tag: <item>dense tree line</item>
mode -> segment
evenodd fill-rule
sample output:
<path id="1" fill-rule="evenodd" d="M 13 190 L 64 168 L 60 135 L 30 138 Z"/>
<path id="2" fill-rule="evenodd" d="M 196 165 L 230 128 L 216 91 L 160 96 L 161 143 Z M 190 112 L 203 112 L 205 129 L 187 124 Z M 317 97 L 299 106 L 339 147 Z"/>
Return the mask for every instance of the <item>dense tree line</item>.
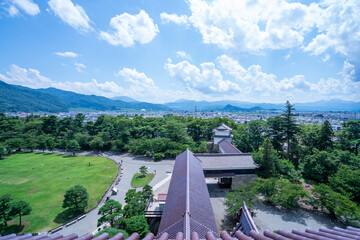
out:
<path id="1" fill-rule="evenodd" d="M 66 117 L 61 119 L 53 115 L 40 117 L 41 116 L 31 115 L 24 118 L 12 117 L 7 117 L 3 114 L 0 114 L 0 159 L 6 152 L 10 153 L 27 149 L 33 152 L 33 149 L 47 150 L 62 149 L 74 153 L 79 150 L 94 150 L 105 151 L 109 150 L 122 152 L 126 151 L 148 156 L 156 159 L 160 159 L 166 157 L 174 157 L 188 148 L 195 152 L 207 152 L 206 141 L 211 140 L 212 130 L 223 122 L 235 128 L 239 125 L 225 118 L 204 119 L 191 117 L 187 118 L 179 116 L 167 116 L 163 118 L 145 118 L 138 116 L 131 119 L 120 116 L 115 117 L 103 115 L 98 117 L 96 121 L 84 122 L 85 117 L 81 113 L 73 117 Z"/>

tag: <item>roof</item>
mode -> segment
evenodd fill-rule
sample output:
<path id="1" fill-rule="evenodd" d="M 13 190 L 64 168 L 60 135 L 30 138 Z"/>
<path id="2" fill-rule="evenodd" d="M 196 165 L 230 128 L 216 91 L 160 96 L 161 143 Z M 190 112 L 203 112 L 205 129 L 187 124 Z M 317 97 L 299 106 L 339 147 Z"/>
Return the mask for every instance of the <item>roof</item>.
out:
<path id="1" fill-rule="evenodd" d="M 254 230 L 250 230 L 249 237 L 239 230 L 234 233 L 229 233 L 225 231 L 221 232 L 220 237 L 216 237 L 212 232 L 208 232 L 203 238 L 199 238 L 199 235 L 195 232 L 192 233 L 190 238 L 185 238 L 184 234 L 180 232 L 176 234 L 178 240 L 182 240 L 186 239 L 197 240 L 203 239 L 210 240 L 218 240 L 221 238 L 223 240 L 237 240 L 235 239 L 244 240 L 270 240 L 274 239 L 278 240 L 321 239 L 359 239 L 360 233 L 360 229 L 351 227 L 344 229 L 335 227 L 334 229 L 320 228 L 318 232 L 307 228 L 305 232 L 296 230 L 289 232 L 282 230 L 278 230 L 276 234 L 266 229 L 262 235 Z M 108 240 L 124 240 L 124 236 L 121 232 L 109 239 L 109 234 L 104 233 L 93 239 L 93 235 L 89 233 L 80 237 L 76 234 L 71 234 L 64 237 L 63 235 L 59 233 L 49 236 L 46 233 L 35 236 L 33 236 L 29 233 L 21 236 L 16 236 L 16 234 L 1 236 L 0 240 L 72 240 Z M 137 240 L 141 238 L 138 233 L 133 233 L 125 240 Z M 171 239 L 168 233 L 164 233 L 157 239 L 166 240 Z M 150 233 L 142 239 L 151 240 L 155 238 L 154 234 Z"/>
<path id="2" fill-rule="evenodd" d="M 170 238 L 171 239 L 175 239 L 177 233 L 181 231 L 184 235 L 184 238 L 190 239 L 190 235 L 196 231 L 200 238 L 205 238 L 205 236 L 208 232 L 212 232 L 217 237 L 219 236 L 215 220 L 203 171 L 200 161 L 195 157 L 191 151 L 187 150 L 176 157 L 175 163 L 167 196 L 167 200 L 165 204 L 163 213 L 158 232 L 159 232 L 158 237 L 164 233 L 168 233 Z"/>
<path id="3" fill-rule="evenodd" d="M 214 129 L 212 130 L 215 131 L 230 131 L 233 129 L 229 127 L 223 123 L 222 124 Z"/>
<path id="4" fill-rule="evenodd" d="M 220 151 L 223 153 L 243 153 L 233 145 L 226 140 L 224 139 L 222 140 L 218 143 Z"/>
<path id="5" fill-rule="evenodd" d="M 254 169 L 260 167 L 255 163 L 254 162 L 251 153 L 226 153 L 224 154 L 195 154 L 195 155 L 201 162 L 201 163 L 203 170 L 222 170 L 247 169 Z"/>

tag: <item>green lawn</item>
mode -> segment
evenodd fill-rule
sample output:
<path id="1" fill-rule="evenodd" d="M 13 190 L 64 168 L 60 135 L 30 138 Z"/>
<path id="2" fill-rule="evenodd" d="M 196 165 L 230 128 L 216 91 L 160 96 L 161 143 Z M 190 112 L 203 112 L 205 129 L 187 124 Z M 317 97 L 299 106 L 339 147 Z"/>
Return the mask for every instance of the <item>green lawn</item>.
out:
<path id="1" fill-rule="evenodd" d="M 134 187 L 142 187 L 147 184 L 153 179 L 154 175 L 153 173 L 149 173 L 145 175 L 145 176 L 140 173 L 136 173 L 133 177 L 131 182 L 131 186 Z"/>
<path id="2" fill-rule="evenodd" d="M 62 215 L 63 210 L 62 205 L 63 197 L 66 190 L 71 187 L 78 184 L 86 187 L 90 197 L 88 209 L 93 208 L 117 175 L 118 168 L 116 164 L 109 159 L 97 157 L 80 156 L 72 157 L 67 155 L 40 153 L 17 153 L 5 158 L 4 160 L 0 160 L 0 195 L 10 193 L 14 200 L 23 200 L 29 202 L 32 208 L 31 215 L 22 217 L 24 227 L 23 232 L 41 232 L 52 228 L 64 222 Z M 18 224 L 18 218 L 17 218 L 8 223 L 13 224 Z M 91 161 L 91 166 L 88 165 Z"/>

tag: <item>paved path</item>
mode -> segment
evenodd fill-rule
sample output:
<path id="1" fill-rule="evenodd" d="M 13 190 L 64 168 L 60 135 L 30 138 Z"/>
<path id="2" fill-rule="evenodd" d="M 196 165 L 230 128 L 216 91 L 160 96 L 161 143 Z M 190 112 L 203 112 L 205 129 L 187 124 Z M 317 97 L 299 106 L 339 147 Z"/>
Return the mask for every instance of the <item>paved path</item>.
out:
<path id="1" fill-rule="evenodd" d="M 131 180 L 134 174 L 139 172 L 139 167 L 144 166 L 148 167 L 148 172 L 153 174 L 155 170 L 156 173 L 153 179 L 150 183 L 150 185 L 159 188 L 170 180 L 169 176 L 173 168 L 174 160 L 165 160 L 157 162 L 150 162 L 145 158 L 139 157 L 129 154 L 118 154 L 106 152 L 99 155 L 108 158 L 118 163 L 122 162 L 122 176 L 121 180 L 118 185 L 114 185 L 118 190 L 117 195 L 111 196 L 111 199 L 118 201 L 123 205 L 126 192 L 131 188 Z M 96 208 L 90 212 L 86 214 L 86 217 L 78 221 L 74 224 L 67 227 L 64 226 L 63 229 L 57 232 L 62 234 L 65 236 L 75 232 L 79 237 L 90 232 L 97 232 L 97 221 L 99 217 L 97 213 L 99 209 L 103 204 L 103 203 Z M 82 152 L 78 155 L 100 156 L 90 152 Z"/>

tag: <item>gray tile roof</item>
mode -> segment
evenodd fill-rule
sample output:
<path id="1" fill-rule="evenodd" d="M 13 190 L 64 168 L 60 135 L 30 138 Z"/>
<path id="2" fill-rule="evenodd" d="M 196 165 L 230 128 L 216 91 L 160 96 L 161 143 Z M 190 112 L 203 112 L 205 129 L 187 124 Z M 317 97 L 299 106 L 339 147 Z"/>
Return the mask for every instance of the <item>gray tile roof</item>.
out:
<path id="1" fill-rule="evenodd" d="M 230 169 L 228 170 L 239 169 L 251 169 L 258 168 L 258 164 L 254 163 L 251 153 L 238 153 L 236 154 L 232 153 L 230 154 L 195 154 L 195 155 L 201 162 L 201 163 L 203 170 L 223 170 Z"/>
<path id="2" fill-rule="evenodd" d="M 222 140 L 218 143 L 220 151 L 223 153 L 243 153 L 233 145 L 226 140 L 224 139 Z"/>

